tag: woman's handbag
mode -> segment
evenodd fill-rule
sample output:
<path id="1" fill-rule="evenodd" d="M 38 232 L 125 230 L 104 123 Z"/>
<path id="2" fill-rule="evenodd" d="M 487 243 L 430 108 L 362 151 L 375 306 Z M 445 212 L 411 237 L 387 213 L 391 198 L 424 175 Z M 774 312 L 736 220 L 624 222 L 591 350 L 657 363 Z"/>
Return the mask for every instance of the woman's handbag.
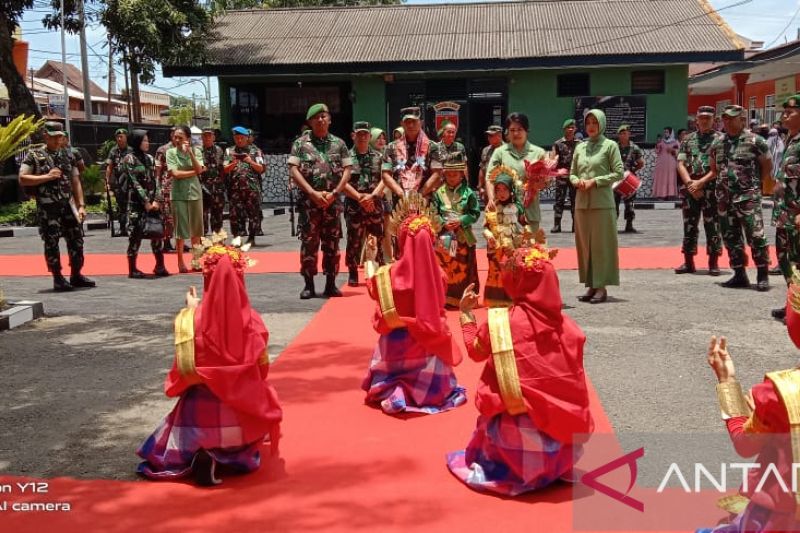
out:
<path id="1" fill-rule="evenodd" d="M 154 240 L 164 238 L 164 223 L 160 213 L 157 209 L 156 211 L 149 211 L 144 213 L 143 216 L 144 217 L 142 234 L 143 238 Z"/>

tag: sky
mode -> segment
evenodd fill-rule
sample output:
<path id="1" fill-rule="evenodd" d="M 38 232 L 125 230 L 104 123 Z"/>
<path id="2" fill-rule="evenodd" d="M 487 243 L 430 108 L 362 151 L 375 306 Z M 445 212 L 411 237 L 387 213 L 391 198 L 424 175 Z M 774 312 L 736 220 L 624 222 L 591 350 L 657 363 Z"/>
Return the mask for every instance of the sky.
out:
<path id="1" fill-rule="evenodd" d="M 775 46 L 797 38 L 800 25 L 800 0 L 709 0 L 736 32 L 752 40 L 763 41 L 766 46 Z M 39 21 L 49 12 L 47 0 L 36 0 L 35 7 L 24 14 L 22 24 L 24 39 L 30 42 L 29 68 L 37 69 L 48 59 L 61 61 L 61 40 L 60 33 L 45 30 Z M 106 35 L 101 26 L 95 25 L 87 29 L 90 78 L 107 90 L 108 57 L 105 45 Z M 204 100 L 207 94 L 204 84 L 194 78 L 164 78 L 159 70 L 153 87 L 169 94 L 191 97 L 193 93 Z M 77 36 L 66 35 L 67 62 L 80 66 L 79 46 Z M 212 103 L 218 103 L 218 87 L 215 78 L 211 77 L 211 89 Z M 116 64 L 118 89 L 124 87 L 123 68 Z M 442 0 L 409 0 L 409 3 L 443 3 Z"/>

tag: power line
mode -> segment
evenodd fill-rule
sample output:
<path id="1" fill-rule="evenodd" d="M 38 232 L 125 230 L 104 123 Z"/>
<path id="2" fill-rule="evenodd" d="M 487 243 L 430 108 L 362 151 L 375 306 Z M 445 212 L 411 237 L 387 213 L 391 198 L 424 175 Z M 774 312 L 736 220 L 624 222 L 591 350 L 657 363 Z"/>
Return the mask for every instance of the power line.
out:
<path id="1" fill-rule="evenodd" d="M 765 48 L 769 48 L 782 37 L 792 24 L 800 12 L 800 4 L 798 4 L 798 8 L 794 13 L 785 27 L 779 33 Z"/>

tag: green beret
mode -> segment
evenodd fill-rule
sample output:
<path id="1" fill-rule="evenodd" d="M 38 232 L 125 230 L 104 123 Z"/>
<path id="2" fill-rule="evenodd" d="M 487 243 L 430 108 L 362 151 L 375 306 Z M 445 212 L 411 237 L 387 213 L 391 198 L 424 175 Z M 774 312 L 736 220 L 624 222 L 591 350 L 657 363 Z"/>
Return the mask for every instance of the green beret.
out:
<path id="1" fill-rule="evenodd" d="M 120 128 L 115 131 L 115 136 L 118 135 L 123 134 L 127 136 L 128 134 L 128 130 L 124 128 Z"/>
<path id="2" fill-rule="evenodd" d="M 562 125 L 562 130 L 568 127 L 569 126 L 574 126 L 577 124 L 576 123 L 575 119 L 568 119 L 564 121 Z"/>
<path id="3" fill-rule="evenodd" d="M 317 103 L 310 106 L 307 112 L 306 120 L 309 120 L 316 115 L 322 112 L 328 113 L 329 109 L 326 104 L 322 103 Z"/>
<path id="4" fill-rule="evenodd" d="M 783 102 L 782 106 L 785 108 L 800 108 L 800 93 L 793 95 L 789 97 Z"/>
<path id="5" fill-rule="evenodd" d="M 630 125 L 626 124 L 623 124 L 618 127 L 617 132 L 618 134 L 622 132 L 623 131 L 630 131 L 631 129 Z"/>

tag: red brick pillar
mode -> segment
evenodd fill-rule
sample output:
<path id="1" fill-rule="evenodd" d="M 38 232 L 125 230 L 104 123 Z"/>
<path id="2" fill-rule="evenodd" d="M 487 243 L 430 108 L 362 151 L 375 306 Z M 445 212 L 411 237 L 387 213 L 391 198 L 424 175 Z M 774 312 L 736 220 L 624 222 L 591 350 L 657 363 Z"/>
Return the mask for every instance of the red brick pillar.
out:
<path id="1" fill-rule="evenodd" d="M 749 73 L 736 73 L 731 75 L 732 80 L 734 83 L 734 104 L 745 107 L 745 95 L 746 85 L 750 75 Z"/>

